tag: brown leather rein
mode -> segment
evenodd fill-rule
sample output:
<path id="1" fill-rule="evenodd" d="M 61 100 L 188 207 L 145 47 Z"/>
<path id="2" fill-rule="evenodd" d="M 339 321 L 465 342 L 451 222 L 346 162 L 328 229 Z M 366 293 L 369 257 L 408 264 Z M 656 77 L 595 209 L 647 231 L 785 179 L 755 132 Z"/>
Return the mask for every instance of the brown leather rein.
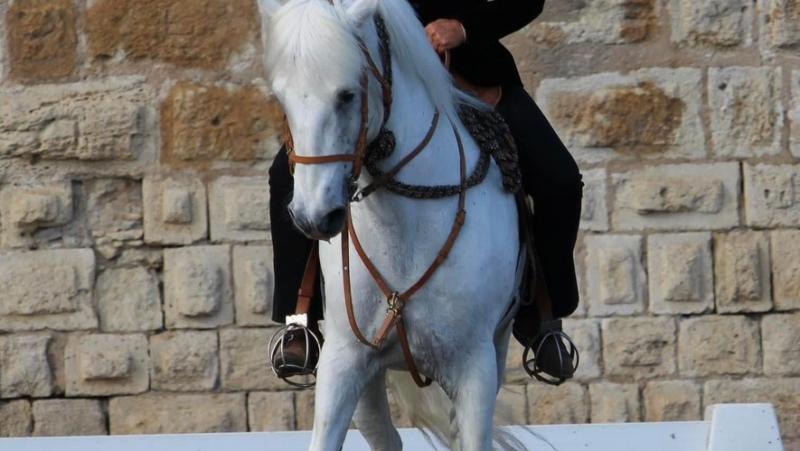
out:
<path id="1" fill-rule="evenodd" d="M 458 146 L 460 158 L 460 188 L 457 212 L 449 236 L 432 263 L 416 283 L 402 293 L 392 289 L 366 254 L 356 234 L 349 204 L 347 210 L 347 225 L 342 232 L 342 268 L 346 310 L 352 331 L 360 342 L 373 348 L 378 348 L 385 342 L 392 328 L 396 328 L 399 342 L 410 373 L 416 384 L 421 387 L 429 386 L 433 381 L 421 376 L 412 356 L 403 320 L 403 311 L 410 300 L 431 278 L 439 267 L 443 264 L 453 247 L 465 222 L 466 216 L 465 206 L 467 186 L 466 159 L 463 144 L 457 129 L 453 124 L 453 130 Z M 386 298 L 388 305 L 386 317 L 375 338 L 371 341 L 366 338 L 358 326 L 353 306 L 350 272 L 350 240 L 363 263 Z M 365 69 L 361 79 L 361 123 L 354 153 L 309 157 L 299 156 L 293 152 L 291 134 L 287 127 L 287 145 L 290 152 L 289 159 L 292 164 L 325 164 L 339 162 L 352 162 L 353 166 L 349 181 L 351 186 L 350 201 L 359 201 L 355 187 L 362 169 L 367 147 L 367 127 L 369 111 L 368 100 L 369 75 Z M 362 193 L 373 192 L 399 173 L 403 168 L 426 148 L 433 136 L 438 125 L 440 114 L 436 109 L 429 131 L 419 145 L 381 178 L 375 180 L 363 189 Z M 383 127 L 388 121 L 392 103 L 392 88 L 390 79 L 381 74 L 362 39 L 358 40 L 372 74 L 382 86 L 384 110 Z M 308 281 L 316 277 L 316 270 L 308 266 L 301 294 L 302 299 L 309 296 Z M 382 55 L 385 70 L 390 70 L 387 37 L 382 39 Z M 383 25 L 376 15 L 376 23 L 380 30 Z M 311 257 L 317 256 L 317 242 Z"/>

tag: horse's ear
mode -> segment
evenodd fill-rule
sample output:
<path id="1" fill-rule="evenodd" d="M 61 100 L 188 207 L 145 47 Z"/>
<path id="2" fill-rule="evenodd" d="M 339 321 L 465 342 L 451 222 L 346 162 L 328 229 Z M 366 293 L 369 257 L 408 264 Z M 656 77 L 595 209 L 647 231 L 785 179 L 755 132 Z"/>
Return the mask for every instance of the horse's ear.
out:
<path id="1" fill-rule="evenodd" d="M 348 15 L 354 23 L 358 24 L 359 26 L 363 25 L 366 21 L 373 17 L 377 11 L 379 0 L 354 0 L 347 5 L 346 6 L 346 10 Z"/>
<path id="2" fill-rule="evenodd" d="M 262 20 L 270 18 L 282 5 L 279 0 L 257 0 L 258 5 L 260 13 Z"/>

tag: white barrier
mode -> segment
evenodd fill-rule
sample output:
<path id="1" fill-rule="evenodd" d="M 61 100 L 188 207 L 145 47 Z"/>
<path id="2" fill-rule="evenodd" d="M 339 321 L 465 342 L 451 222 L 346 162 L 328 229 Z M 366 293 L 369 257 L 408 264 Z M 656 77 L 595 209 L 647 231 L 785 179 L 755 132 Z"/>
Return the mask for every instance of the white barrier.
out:
<path id="1" fill-rule="evenodd" d="M 708 407 L 705 421 L 689 422 L 608 424 L 513 427 L 508 428 L 532 451 L 593 451 L 783 451 L 775 410 L 770 404 L 729 404 Z M 278 432 L 274 433 L 242 433 L 163 435 L 0 439 L 0 450 L 5 451 L 274 451 L 306 450 L 311 434 L 307 432 Z M 433 449 L 417 430 L 401 430 L 405 449 L 412 451 Z M 357 431 L 349 431 L 344 447 L 344 451 L 368 451 L 368 447 Z"/>

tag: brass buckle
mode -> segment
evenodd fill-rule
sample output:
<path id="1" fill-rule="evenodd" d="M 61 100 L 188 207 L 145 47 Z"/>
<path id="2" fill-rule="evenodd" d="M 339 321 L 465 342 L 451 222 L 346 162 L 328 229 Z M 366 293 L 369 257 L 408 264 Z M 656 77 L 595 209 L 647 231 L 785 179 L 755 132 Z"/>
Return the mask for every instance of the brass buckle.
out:
<path id="1" fill-rule="evenodd" d="M 386 311 L 386 316 L 400 317 L 401 313 L 405 306 L 405 302 L 400 299 L 400 294 L 397 292 L 393 292 L 387 300 L 389 307 Z"/>

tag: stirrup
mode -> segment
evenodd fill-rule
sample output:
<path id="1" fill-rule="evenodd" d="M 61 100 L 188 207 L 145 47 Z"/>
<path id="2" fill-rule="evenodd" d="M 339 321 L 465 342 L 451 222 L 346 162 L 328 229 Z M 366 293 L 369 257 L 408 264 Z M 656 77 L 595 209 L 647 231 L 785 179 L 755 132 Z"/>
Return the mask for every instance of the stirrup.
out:
<path id="1" fill-rule="evenodd" d="M 316 373 L 319 360 L 313 363 L 313 368 L 310 359 L 312 348 L 312 342 L 316 348 L 317 356 L 319 356 L 321 351 L 321 343 L 319 337 L 302 322 L 292 322 L 278 329 L 272 336 L 269 343 L 270 354 L 269 360 L 273 371 L 276 376 L 288 384 L 300 388 L 310 388 L 315 386 L 316 378 Z M 284 341 L 285 336 L 291 333 L 300 333 L 304 334 L 305 342 L 305 360 L 302 365 L 286 364 Z M 311 382 L 300 382 L 291 378 L 312 376 Z M 280 353 L 281 365 L 276 365 L 276 353 Z M 292 372 L 290 376 L 285 375 Z"/>
<path id="2" fill-rule="evenodd" d="M 572 378 L 579 365 L 580 359 L 578 350 L 571 338 L 561 330 L 561 320 L 554 320 L 552 321 L 544 321 L 541 326 L 540 332 L 526 345 L 523 354 L 523 368 L 530 376 L 549 385 L 558 386 L 565 382 L 567 379 Z M 544 372 L 537 357 L 539 356 L 543 346 L 548 340 L 552 340 L 558 353 L 559 363 L 559 368 L 563 369 L 564 360 L 568 357 L 572 361 L 573 374 L 568 376 L 561 374 L 557 377 Z M 566 349 L 567 355 L 563 354 L 561 345 L 558 340 L 563 338 L 563 342 Z M 538 345 L 534 351 L 533 344 L 538 341 Z M 533 357 L 529 358 L 529 352 L 533 352 Z"/>

